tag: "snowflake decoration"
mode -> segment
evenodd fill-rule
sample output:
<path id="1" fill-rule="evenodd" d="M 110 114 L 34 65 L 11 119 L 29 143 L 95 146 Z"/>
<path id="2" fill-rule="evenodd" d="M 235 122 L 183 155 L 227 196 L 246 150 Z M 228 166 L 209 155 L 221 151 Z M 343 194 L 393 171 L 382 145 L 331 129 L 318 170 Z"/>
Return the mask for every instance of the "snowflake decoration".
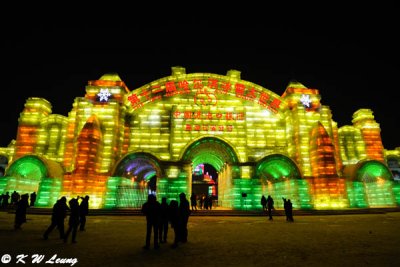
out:
<path id="1" fill-rule="evenodd" d="M 99 97 L 99 101 L 103 101 L 107 102 L 109 97 L 111 96 L 111 94 L 108 89 L 100 89 L 100 92 L 96 95 Z"/>
<path id="2" fill-rule="evenodd" d="M 300 99 L 300 102 L 306 107 L 308 108 L 312 105 L 310 105 L 312 101 L 311 102 L 310 95 L 303 94 Z"/>

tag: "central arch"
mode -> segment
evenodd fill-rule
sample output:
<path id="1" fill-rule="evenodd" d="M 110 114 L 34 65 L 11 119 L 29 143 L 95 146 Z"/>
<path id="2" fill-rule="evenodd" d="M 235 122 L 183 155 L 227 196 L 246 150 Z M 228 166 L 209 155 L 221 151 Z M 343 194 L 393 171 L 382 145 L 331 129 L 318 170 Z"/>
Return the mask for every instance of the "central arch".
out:
<path id="1" fill-rule="evenodd" d="M 207 163 L 213 166 L 217 171 L 221 171 L 221 169 L 225 163 L 230 163 L 228 164 L 236 163 L 239 161 L 237 156 L 233 148 L 229 144 L 222 140 L 218 138 L 214 137 L 202 137 L 191 144 L 187 147 L 182 156 L 182 160 L 188 162 L 192 162 L 192 168 L 196 167 L 199 163 Z"/>
<path id="2" fill-rule="evenodd" d="M 238 158 L 232 146 L 220 139 L 215 137 L 202 137 L 189 145 L 182 156 L 182 160 L 186 162 L 191 162 L 192 168 L 191 190 L 193 196 L 197 197 L 200 203 L 210 203 L 218 201 L 218 185 L 223 176 L 224 178 L 225 167 L 239 162 Z M 205 208 L 209 208 L 211 204 L 205 205 Z M 210 199 L 210 202 L 205 200 Z"/>

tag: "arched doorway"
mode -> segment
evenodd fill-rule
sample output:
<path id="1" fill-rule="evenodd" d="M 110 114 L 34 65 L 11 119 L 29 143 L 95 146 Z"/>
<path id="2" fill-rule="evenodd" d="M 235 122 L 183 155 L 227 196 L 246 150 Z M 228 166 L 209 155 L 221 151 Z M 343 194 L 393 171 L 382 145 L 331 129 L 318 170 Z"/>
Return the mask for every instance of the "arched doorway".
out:
<path id="1" fill-rule="evenodd" d="M 5 190 L 9 191 L 11 190 L 15 190 L 21 193 L 30 193 L 34 191 L 38 191 L 40 182 L 43 178 L 48 176 L 48 170 L 44 161 L 44 160 L 34 155 L 28 155 L 20 158 L 11 163 L 10 167 L 8 168 L 5 176 L 8 180 Z"/>
<path id="2" fill-rule="evenodd" d="M 191 162 L 192 167 L 191 186 L 191 192 L 196 195 L 198 200 L 201 201 L 201 196 L 210 197 L 213 204 L 213 206 L 218 205 L 219 201 L 221 200 L 219 192 L 224 190 L 224 185 L 227 184 L 227 180 L 231 180 L 231 173 L 229 173 L 227 166 L 238 163 L 238 158 L 233 148 L 226 142 L 220 139 L 213 137 L 203 137 L 190 144 L 186 149 L 181 159 L 186 162 Z"/>
<path id="3" fill-rule="evenodd" d="M 116 191 L 107 193 L 114 193 L 115 197 L 115 207 L 124 208 L 139 208 L 147 199 L 148 194 L 157 194 L 157 178 L 162 176 L 162 171 L 159 162 L 153 155 L 146 153 L 133 153 L 127 155 L 123 158 L 120 161 L 116 166 L 111 180 L 115 180 L 116 185 L 112 190 Z M 112 204 L 106 203 L 106 206 Z M 106 191 L 110 191 L 109 187 Z"/>
<path id="4" fill-rule="evenodd" d="M 275 200 L 275 207 L 279 208 L 283 208 L 283 204 L 282 197 L 290 199 L 293 204 L 293 207 L 297 208 L 299 207 L 307 209 L 311 208 L 311 197 L 308 188 L 308 184 L 306 180 L 302 179 L 301 173 L 295 162 L 287 156 L 280 154 L 272 154 L 261 159 L 256 166 L 256 175 L 260 180 L 262 188 L 261 190 L 263 195 L 271 195 Z"/>
<path id="5" fill-rule="evenodd" d="M 261 178 L 264 183 L 269 181 L 273 183 L 287 179 L 297 179 L 301 178 L 301 175 L 299 169 L 292 159 L 280 154 L 274 154 L 266 157 L 259 161 L 256 167 L 256 175 Z"/>
<path id="6" fill-rule="evenodd" d="M 367 161 L 362 161 L 357 164 L 357 170 L 355 174 L 355 181 L 363 184 L 363 189 L 365 190 L 365 194 L 367 206 L 372 207 L 395 206 L 395 200 L 393 194 L 392 186 L 393 176 L 391 172 L 387 166 L 380 162 L 375 160 L 369 160 Z"/>

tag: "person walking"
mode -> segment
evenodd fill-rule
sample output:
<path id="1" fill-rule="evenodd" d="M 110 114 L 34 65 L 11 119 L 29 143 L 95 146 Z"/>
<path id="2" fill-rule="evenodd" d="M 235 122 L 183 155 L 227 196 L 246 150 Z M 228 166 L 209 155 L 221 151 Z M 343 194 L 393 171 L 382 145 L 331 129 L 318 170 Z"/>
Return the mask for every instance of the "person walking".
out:
<path id="1" fill-rule="evenodd" d="M 273 208 L 274 210 L 274 202 L 273 198 L 269 195 L 268 194 L 267 201 L 267 210 L 269 218 L 269 220 L 273 220 L 272 213 Z"/>
<path id="2" fill-rule="evenodd" d="M 152 194 L 150 194 L 149 193 L 147 202 L 144 203 L 142 207 L 142 212 L 146 217 L 146 242 L 144 247 L 142 248 L 147 250 L 150 248 L 150 244 L 151 234 L 153 230 L 154 240 L 154 249 L 158 249 L 159 247 L 158 236 L 159 231 L 158 229 L 160 222 L 160 208 L 161 204 L 157 201 L 156 196 Z"/>
<path id="3" fill-rule="evenodd" d="M 167 202 L 167 198 L 166 197 L 162 197 L 162 200 L 160 206 L 160 216 L 159 235 L 159 243 L 166 243 L 167 241 L 168 230 L 169 222 L 169 217 L 168 219 L 169 213 L 169 206 Z"/>
<path id="4" fill-rule="evenodd" d="M 43 236 L 44 239 L 47 240 L 49 235 L 55 227 L 57 227 L 59 232 L 60 239 L 64 239 L 64 221 L 67 215 L 67 211 L 71 209 L 67 206 L 67 201 L 65 196 L 62 196 L 53 206 L 53 207 L 51 219 L 51 223 L 44 233 Z"/>
<path id="5" fill-rule="evenodd" d="M 65 244 L 68 240 L 69 235 L 72 231 L 72 243 L 77 243 L 76 239 L 77 231 L 79 224 L 79 216 L 80 216 L 78 199 L 77 198 L 73 198 L 69 201 L 70 213 L 68 224 L 69 226 L 64 236 L 64 242 Z"/>
<path id="6" fill-rule="evenodd" d="M 89 211 L 89 198 L 91 198 L 87 195 L 83 198 L 81 198 L 82 200 L 79 206 L 79 224 L 80 222 L 79 230 L 81 231 L 85 231 L 86 221 L 86 216 L 88 215 Z"/>

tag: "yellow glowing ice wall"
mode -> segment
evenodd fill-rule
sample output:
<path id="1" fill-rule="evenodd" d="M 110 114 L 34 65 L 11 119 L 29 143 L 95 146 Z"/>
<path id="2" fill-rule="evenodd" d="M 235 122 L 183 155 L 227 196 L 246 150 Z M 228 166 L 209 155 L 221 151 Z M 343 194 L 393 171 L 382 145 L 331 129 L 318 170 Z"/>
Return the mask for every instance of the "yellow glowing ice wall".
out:
<path id="1" fill-rule="evenodd" d="M 3 162 L 4 165 L 2 167 L 5 169 L 13 159 L 15 149 L 15 145 L 16 141 L 14 140 L 12 140 L 7 147 L 0 147 L 0 156 L 4 157 L 5 158 Z"/>
<path id="2" fill-rule="evenodd" d="M 14 158 L 16 159 L 26 154 L 35 153 L 36 147 L 39 140 L 39 135 L 42 121 L 48 117 L 51 112 L 51 104 L 46 100 L 42 98 L 32 97 L 26 101 L 23 110 L 20 115 L 18 123 L 17 137 L 16 142 Z"/>
<path id="3" fill-rule="evenodd" d="M 319 91 L 316 89 L 310 89 L 297 82 L 290 82 L 282 96 L 287 101 L 290 112 L 287 123 L 288 126 L 287 131 L 292 132 L 292 136 L 288 135 L 292 140 L 288 139 L 289 152 L 289 156 L 295 159 L 295 160 L 299 166 L 304 177 L 312 177 L 312 171 L 310 153 L 310 144 L 311 132 L 314 127 L 316 127 L 317 123 L 321 123 L 330 137 L 337 136 L 338 132 L 336 123 L 332 120 L 332 116 L 329 107 L 321 105 Z M 339 155 L 339 150 L 338 143 L 334 139 L 332 140 L 335 158 Z M 342 162 L 338 159 L 335 163 L 336 165 L 336 169 L 340 169 Z"/>
<path id="4" fill-rule="evenodd" d="M 53 160 L 57 162 L 62 162 L 64 157 L 65 141 L 66 130 L 67 124 L 67 119 L 65 116 L 53 114 L 41 120 L 37 141 L 35 152 L 37 154 L 45 156 L 48 159 Z"/>
<path id="5" fill-rule="evenodd" d="M 311 163 L 313 177 L 311 181 L 313 198 L 314 198 L 314 208 L 343 208 L 348 206 L 348 204 L 345 187 L 345 180 L 338 177 L 338 173 L 336 168 L 335 149 L 331 138 L 326 131 L 323 125 L 318 122 L 315 126 L 311 133 L 310 147 Z"/>
<path id="6" fill-rule="evenodd" d="M 360 129 L 353 126 L 344 126 L 339 128 L 340 155 L 344 165 L 355 164 L 361 160 L 367 158 L 366 152 L 365 145 Z"/>
<path id="7" fill-rule="evenodd" d="M 107 177 L 111 175 L 111 171 L 114 165 L 121 155 L 120 153 L 123 139 L 125 111 L 125 107 L 122 104 L 123 94 L 128 90 L 117 74 L 108 74 L 102 76 L 100 80 L 90 81 L 86 89 L 86 93 L 85 97 L 76 98 L 72 110 L 69 114 L 67 130 L 66 145 L 64 163 L 66 170 L 71 172 L 65 175 L 64 184 L 64 191 L 66 195 L 89 195 L 93 207 L 100 207 L 103 203 L 103 195 L 105 191 Z"/>
<path id="8" fill-rule="evenodd" d="M 380 131 L 380 127 L 378 123 L 374 119 L 373 112 L 369 109 L 360 109 L 354 113 L 352 123 L 356 128 L 360 129 L 362 137 L 365 143 L 366 151 L 367 158 L 377 160 L 384 163 L 384 150 L 381 138 Z"/>
<path id="9" fill-rule="evenodd" d="M 345 196 L 345 183 L 343 179 L 338 179 L 338 175 L 342 167 L 342 162 L 340 158 L 337 123 L 332 120 L 332 115 L 328 106 L 321 105 L 319 91 L 315 89 L 310 89 L 297 82 L 290 82 L 283 95 L 291 112 L 287 122 L 288 126 L 287 131 L 292 131 L 292 137 L 294 141 L 292 147 L 290 138 L 288 141 L 290 156 L 294 158 L 296 162 L 299 166 L 304 179 L 308 181 L 311 188 L 311 193 L 313 197 L 313 204 L 314 208 L 328 208 L 343 207 L 346 205 Z"/>
<path id="10" fill-rule="evenodd" d="M 198 73 L 186 74 L 185 69 L 181 67 L 174 67 L 172 75 L 158 80 L 134 90 L 126 96 L 126 100 L 129 105 L 129 134 L 124 133 L 130 137 L 127 151 L 145 151 L 164 161 L 180 161 L 187 148 L 194 142 L 204 137 L 214 137 L 222 140 L 231 146 L 240 162 L 255 161 L 271 153 L 287 154 L 286 125 L 286 118 L 284 113 L 287 104 L 276 94 L 255 84 L 240 79 L 240 72 L 234 70 L 228 71 L 227 76 L 207 73 Z M 239 166 L 241 173 L 245 174 L 246 169 Z M 252 178 L 246 173 L 247 179 Z"/>

